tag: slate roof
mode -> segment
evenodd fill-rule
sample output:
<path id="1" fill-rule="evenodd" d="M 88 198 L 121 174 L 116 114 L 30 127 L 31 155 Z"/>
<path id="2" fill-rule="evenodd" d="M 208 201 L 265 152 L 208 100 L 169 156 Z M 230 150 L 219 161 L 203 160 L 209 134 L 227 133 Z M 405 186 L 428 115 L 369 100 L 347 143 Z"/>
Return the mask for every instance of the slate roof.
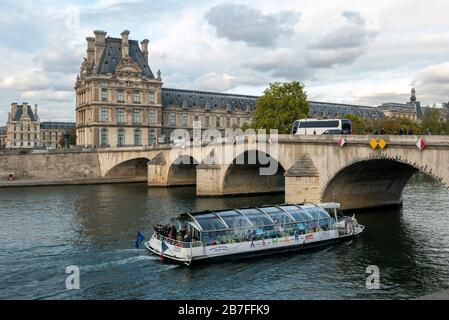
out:
<path id="1" fill-rule="evenodd" d="M 42 130 L 43 129 L 70 129 L 75 128 L 76 124 L 73 122 L 42 122 L 40 126 Z"/>
<path id="2" fill-rule="evenodd" d="M 6 126 L 0 126 L 0 135 L 2 135 L 6 134 Z"/>
<path id="3" fill-rule="evenodd" d="M 104 40 L 106 41 L 106 46 L 98 66 L 97 73 L 106 75 L 107 73 L 113 74 L 121 58 L 121 39 L 117 38 L 108 37 Z M 139 46 L 138 41 L 134 40 L 129 40 L 129 55 L 138 65 L 142 70 L 142 75 L 151 78 L 155 78 L 150 68 L 147 64 L 143 54 Z"/>
<path id="4" fill-rule="evenodd" d="M 226 109 L 230 111 L 246 111 L 250 112 L 254 111 L 257 97 L 255 96 L 223 93 L 199 91 L 176 89 L 166 88 L 162 88 L 162 107 L 167 109 L 170 105 L 177 106 L 184 106 L 188 109 L 192 109 L 199 108 L 203 109 L 207 106 L 209 110 L 220 109 Z"/>
<path id="5" fill-rule="evenodd" d="M 227 109 L 227 105 L 230 111 L 254 111 L 256 104 L 257 96 L 235 94 L 211 92 L 166 88 L 162 88 L 162 107 L 166 108 L 172 105 L 179 107 L 184 105 L 188 109 L 192 109 L 199 108 L 204 109 L 207 102 L 210 110 L 217 109 Z M 384 116 L 374 107 L 333 103 L 310 101 L 310 115 L 320 117 L 324 116 L 329 117 L 334 117 L 338 114 L 342 115 L 351 114 L 366 118 L 378 118 Z"/>
<path id="6" fill-rule="evenodd" d="M 320 117 L 324 116 L 329 117 L 334 117 L 338 115 L 346 115 L 350 114 L 365 118 L 380 118 L 384 115 L 375 107 L 365 106 L 359 105 L 343 104 L 323 102 L 309 101 L 310 107 L 310 115 L 313 117 Z"/>
<path id="7" fill-rule="evenodd" d="M 23 105 L 18 105 L 15 113 L 13 116 L 12 121 L 20 121 L 21 115 L 22 117 L 23 109 Z M 32 121 L 36 121 L 36 119 L 33 111 L 32 110 L 31 106 L 27 106 L 27 112 Z"/>

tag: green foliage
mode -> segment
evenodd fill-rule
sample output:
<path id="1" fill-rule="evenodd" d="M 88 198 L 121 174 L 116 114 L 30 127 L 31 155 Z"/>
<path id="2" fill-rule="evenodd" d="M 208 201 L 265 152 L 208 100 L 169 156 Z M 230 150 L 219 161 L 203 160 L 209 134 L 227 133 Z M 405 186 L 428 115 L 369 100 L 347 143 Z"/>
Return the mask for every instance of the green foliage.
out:
<path id="1" fill-rule="evenodd" d="M 449 134 L 449 124 L 441 118 L 441 114 L 439 110 L 428 109 L 425 113 L 422 121 L 414 121 L 410 119 L 388 118 L 373 120 L 364 119 L 354 115 L 346 115 L 341 118 L 351 119 L 353 128 L 352 133 L 355 134 L 373 134 L 376 130 L 379 134 L 382 130 L 387 134 L 399 134 L 401 129 L 407 132 L 410 128 L 414 134 L 428 134 L 429 132 L 432 134 L 441 134 L 439 135 Z"/>
<path id="2" fill-rule="evenodd" d="M 421 125 L 422 129 L 426 132 L 428 131 L 432 134 L 436 135 L 440 135 L 449 134 L 449 128 L 448 123 L 441 118 L 441 114 L 439 110 L 437 109 L 427 109 L 423 116 L 422 122 Z"/>
<path id="3" fill-rule="evenodd" d="M 70 129 L 69 136 L 69 145 L 76 145 L 76 141 L 77 137 L 76 134 L 76 130 L 77 129 L 74 128 Z"/>
<path id="4" fill-rule="evenodd" d="M 304 89 L 304 85 L 297 81 L 280 83 L 278 82 L 273 83 L 265 90 L 263 95 L 256 100 L 256 108 L 252 116 L 252 122 L 250 126 L 255 129 L 277 129 L 280 134 L 290 133 L 292 124 L 295 120 L 308 117 L 309 111 L 309 104 L 307 100 L 307 95 Z"/>

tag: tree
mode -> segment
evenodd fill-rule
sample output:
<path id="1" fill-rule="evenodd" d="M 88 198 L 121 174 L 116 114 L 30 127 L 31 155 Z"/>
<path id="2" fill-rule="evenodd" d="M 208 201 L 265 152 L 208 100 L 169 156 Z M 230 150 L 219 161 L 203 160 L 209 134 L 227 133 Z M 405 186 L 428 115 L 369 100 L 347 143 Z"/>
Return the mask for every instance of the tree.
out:
<path id="1" fill-rule="evenodd" d="M 76 145 L 76 141 L 77 137 L 76 134 L 76 130 L 75 128 L 71 128 L 69 132 L 69 146 Z"/>
<path id="2" fill-rule="evenodd" d="M 372 124 L 371 122 L 367 120 L 352 114 L 349 114 L 342 117 L 342 118 L 351 120 L 352 124 L 352 134 L 365 134 L 371 131 L 372 131 Z"/>
<path id="3" fill-rule="evenodd" d="M 252 116 L 252 121 L 250 126 L 255 129 L 277 129 L 280 134 L 291 133 L 291 126 L 295 120 L 308 117 L 309 111 L 309 104 L 307 100 L 307 95 L 304 89 L 304 84 L 296 81 L 282 83 L 276 82 L 271 84 L 264 92 L 262 96 L 257 99 L 256 104 L 256 108 Z"/>
<path id="4" fill-rule="evenodd" d="M 439 110 L 435 108 L 428 108 L 424 114 L 422 119 L 421 128 L 423 132 L 427 133 L 427 131 L 430 131 L 430 133 L 438 135 L 439 134 L 445 134 L 449 133 L 447 124 L 446 122 L 442 120 L 442 116 L 440 110 Z"/>

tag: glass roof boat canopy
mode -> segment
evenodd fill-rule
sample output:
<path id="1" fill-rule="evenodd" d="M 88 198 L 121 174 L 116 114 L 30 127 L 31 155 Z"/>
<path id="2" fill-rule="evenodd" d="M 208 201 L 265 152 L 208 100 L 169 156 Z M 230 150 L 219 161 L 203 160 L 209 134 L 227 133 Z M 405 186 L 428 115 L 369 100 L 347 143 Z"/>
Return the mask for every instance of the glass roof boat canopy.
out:
<path id="1" fill-rule="evenodd" d="M 331 217 L 328 212 L 316 205 L 311 204 L 299 205 L 286 205 L 267 206 L 247 208 L 233 209 L 214 211 L 206 211 L 194 213 L 184 213 L 179 216 L 179 220 L 190 220 L 195 226 L 199 230 L 203 232 L 216 231 L 223 231 L 235 229 L 259 227 L 275 225 L 279 224 L 302 223 L 319 220 L 330 219 Z"/>

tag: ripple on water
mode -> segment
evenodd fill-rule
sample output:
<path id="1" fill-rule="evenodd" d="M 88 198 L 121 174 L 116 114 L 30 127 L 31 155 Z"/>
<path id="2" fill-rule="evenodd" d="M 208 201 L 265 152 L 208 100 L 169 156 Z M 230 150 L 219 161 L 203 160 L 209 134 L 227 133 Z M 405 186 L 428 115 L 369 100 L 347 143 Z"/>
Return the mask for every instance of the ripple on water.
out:
<path id="1" fill-rule="evenodd" d="M 149 235 L 154 224 L 166 220 L 178 212 L 228 207 L 283 203 L 283 196 L 267 196 L 196 199 L 194 188 L 149 189 L 143 184 L 52 187 L 1 190 L 0 199 L 0 247 L 0 276 L 2 280 L 0 298 L 7 299 L 250 299 L 401 299 L 417 297 L 449 286 L 449 271 L 446 264 L 449 259 L 449 192 L 436 183 L 414 178 L 404 191 L 404 206 L 401 210 L 364 212 L 356 215 L 366 227 L 364 234 L 355 241 L 312 252 L 268 257 L 261 259 L 198 265 L 190 269 L 176 264 L 161 264 L 159 257 L 147 254 L 146 250 L 133 248 L 136 231 L 141 230 Z M 79 265 L 81 274 L 81 288 L 75 292 L 65 290 L 65 268 L 69 265 Z M 380 268 L 381 290 L 367 290 L 365 284 L 368 265 L 376 265 Z"/>

